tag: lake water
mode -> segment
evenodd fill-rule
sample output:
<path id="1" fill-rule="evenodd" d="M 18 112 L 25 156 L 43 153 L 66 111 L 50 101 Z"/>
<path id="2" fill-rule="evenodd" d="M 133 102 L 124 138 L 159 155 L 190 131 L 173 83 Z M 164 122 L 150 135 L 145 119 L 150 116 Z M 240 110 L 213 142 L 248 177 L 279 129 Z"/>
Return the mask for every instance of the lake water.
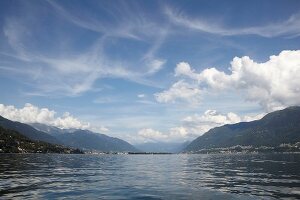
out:
<path id="1" fill-rule="evenodd" d="M 188 155 L 184 154 L 174 155 L 83 155 L 31 154 L 0 154 L 0 199 L 274 199 L 300 199 L 300 154 L 269 154 L 247 155 L 243 154 L 231 155 Z"/>

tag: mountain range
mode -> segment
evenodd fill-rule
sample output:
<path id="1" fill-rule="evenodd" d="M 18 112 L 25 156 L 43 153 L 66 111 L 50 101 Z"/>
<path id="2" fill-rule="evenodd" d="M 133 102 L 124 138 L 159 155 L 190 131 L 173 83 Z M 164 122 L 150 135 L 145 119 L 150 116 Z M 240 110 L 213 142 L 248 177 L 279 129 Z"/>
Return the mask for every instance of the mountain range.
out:
<path id="1" fill-rule="evenodd" d="M 294 144 L 300 141 L 300 106 L 295 106 L 269 113 L 259 120 L 248 122 L 242 122 L 235 124 L 229 124 L 211 129 L 207 132 L 190 143 L 189 142 L 181 143 L 173 143 L 155 142 L 141 144 L 134 146 L 123 140 L 87 130 L 73 129 L 60 129 L 56 127 L 36 123 L 32 124 L 26 124 L 9 120 L 0 116 L 0 125 L 3 138 L 5 131 L 15 137 L 18 133 L 31 140 L 66 146 L 74 148 L 78 148 L 84 150 L 92 150 L 103 152 L 166 152 L 170 153 L 185 152 L 199 152 L 206 149 L 231 148 L 236 146 L 267 147 L 275 147 L 284 144 Z M 17 133 L 10 131 L 16 131 Z"/>
<path id="2" fill-rule="evenodd" d="M 300 106 L 294 106 L 285 109 L 269 113 L 259 120 L 248 122 L 243 122 L 235 124 L 226 125 L 219 127 L 214 128 L 210 130 L 190 143 L 183 151 L 186 152 L 196 152 L 205 149 L 218 148 L 231 147 L 237 145 L 258 147 L 263 146 L 274 147 L 286 143 L 296 143 L 300 141 Z"/>
<path id="3" fill-rule="evenodd" d="M 138 150 L 133 146 L 127 142 L 118 138 L 110 137 L 106 135 L 92 132 L 87 130 L 73 129 L 61 129 L 51 126 L 40 124 L 35 123 L 30 125 L 18 122 L 12 121 L 0 116 L 0 127 L 2 127 L 9 130 L 13 130 L 32 140 L 37 141 L 47 142 L 47 143 L 63 145 L 74 148 L 78 148 L 84 150 L 94 150 L 102 152 L 137 152 Z"/>
<path id="4" fill-rule="evenodd" d="M 72 147 L 79 148 L 87 150 L 109 151 L 118 152 L 134 152 L 138 151 L 136 148 L 127 142 L 118 138 L 110 137 L 104 134 L 96 133 L 88 130 L 72 129 L 60 129 L 56 127 L 46 125 L 37 123 L 33 123 L 35 124 L 30 124 L 31 126 L 40 131 L 45 132 L 57 139 L 65 145 Z"/>

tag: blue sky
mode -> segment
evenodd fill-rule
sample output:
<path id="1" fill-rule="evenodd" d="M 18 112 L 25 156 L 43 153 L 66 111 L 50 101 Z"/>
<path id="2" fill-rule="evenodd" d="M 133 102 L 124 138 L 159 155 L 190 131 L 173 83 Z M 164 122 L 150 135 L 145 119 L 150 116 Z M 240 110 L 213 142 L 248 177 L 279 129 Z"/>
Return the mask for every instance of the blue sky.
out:
<path id="1" fill-rule="evenodd" d="M 92 1 L 36 1 L 11 1 L 5 0 L 0 2 L 0 91 L 1 114 L 13 120 L 25 122 L 40 122 L 65 128 L 86 128 L 137 143 L 148 141 L 178 141 L 191 140 L 212 127 L 224 124 L 256 119 L 271 111 L 293 105 L 299 105 L 299 75 L 300 13 L 300 4 L 299 0 L 263 1 Z"/>

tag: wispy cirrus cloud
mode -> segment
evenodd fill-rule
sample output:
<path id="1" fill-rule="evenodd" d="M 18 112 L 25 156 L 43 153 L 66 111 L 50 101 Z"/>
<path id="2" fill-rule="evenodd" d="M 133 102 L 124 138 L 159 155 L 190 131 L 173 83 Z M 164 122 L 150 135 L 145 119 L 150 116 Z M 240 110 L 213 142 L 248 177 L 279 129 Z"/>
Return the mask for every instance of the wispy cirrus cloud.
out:
<path id="1" fill-rule="evenodd" d="M 166 60 L 157 58 L 156 59 L 155 54 L 159 49 L 163 43 L 169 32 L 169 26 L 167 21 L 165 26 L 162 26 L 162 20 L 158 24 L 155 20 L 147 18 L 145 12 L 137 3 L 131 2 L 126 2 L 118 1 L 117 6 L 110 6 L 109 10 L 104 7 L 100 7 L 104 14 L 109 16 L 109 21 L 103 21 L 103 19 L 95 18 L 96 17 L 83 12 L 71 12 L 67 10 L 57 2 L 48 0 L 47 2 L 53 7 L 55 11 L 59 13 L 66 20 L 82 28 L 101 33 L 109 37 L 124 38 L 143 41 L 151 43 L 150 47 L 144 54 L 141 59 L 148 63 L 149 68 L 149 73 L 156 71 L 152 70 L 151 66 L 158 69 L 157 65 L 162 66 Z"/>
<path id="2" fill-rule="evenodd" d="M 3 29 L 4 34 L 12 50 L 11 52 L 5 50 L 0 53 L 9 60 L 15 59 L 15 63 L 10 61 L 10 65 L 4 64 L 1 65 L 1 70 L 10 74 L 17 74 L 29 85 L 33 88 L 33 91 L 26 91 L 27 94 L 43 96 L 45 95 L 66 96 L 75 96 L 87 91 L 91 91 L 96 81 L 102 78 L 110 77 L 123 79 L 153 87 L 161 87 L 148 79 L 162 69 L 166 62 L 166 60 L 155 56 L 155 53 L 161 44 L 163 40 L 164 35 L 156 34 L 161 31 L 165 33 L 159 26 L 140 15 L 140 19 L 135 17 L 138 15 L 134 15 L 125 9 L 114 8 L 120 13 L 120 16 L 110 13 L 107 14 L 111 17 L 112 23 L 107 23 L 100 19 L 94 17 L 91 21 L 89 14 L 84 12 L 73 12 L 69 11 L 54 1 L 48 1 L 54 10 L 59 13 L 62 18 L 81 28 L 101 33 L 97 40 L 91 46 L 84 50 L 75 51 L 63 49 L 56 48 L 55 54 L 47 52 L 38 52 L 28 41 L 34 41 L 38 34 L 31 26 L 36 23 L 28 23 L 26 19 L 7 17 Z M 110 47 L 111 37 L 132 39 L 142 43 L 147 43 L 148 39 L 158 41 L 154 45 L 150 45 L 149 50 L 145 49 L 141 57 L 133 61 L 125 58 L 112 58 L 106 53 L 106 49 Z M 52 38 L 57 43 L 64 43 L 60 37 Z M 37 16 L 34 20 L 40 20 Z M 111 12 L 111 10 L 106 10 L 106 12 Z"/>
<path id="3" fill-rule="evenodd" d="M 300 13 L 293 14 L 287 19 L 280 21 L 282 22 L 277 22 L 266 24 L 261 26 L 243 27 L 237 27 L 239 28 L 225 26 L 224 24 L 219 23 L 214 20 L 213 23 L 204 18 L 197 18 L 188 16 L 185 12 L 179 12 L 174 9 L 170 7 L 165 7 L 165 14 L 173 24 L 179 26 L 188 28 L 192 30 L 208 33 L 224 36 L 249 35 L 256 35 L 264 37 L 275 37 L 279 36 L 294 37 L 299 36 L 300 32 Z"/>
<path id="4" fill-rule="evenodd" d="M 79 12 L 73 11 L 73 12 L 68 10 L 59 4 L 58 2 L 54 1 L 47 0 L 47 1 L 57 13 L 63 17 L 63 19 L 68 21 L 79 27 L 107 35 L 112 36 L 129 38 L 136 39 L 140 39 L 139 35 L 134 34 L 131 27 L 132 21 L 131 22 L 129 18 L 124 18 L 121 20 L 127 20 L 128 23 L 125 28 L 125 26 L 121 26 L 121 23 L 118 21 L 122 18 L 117 17 L 117 15 L 121 16 L 125 13 L 120 13 L 120 9 L 114 9 L 115 13 L 111 10 L 109 11 L 105 9 L 101 9 L 101 11 L 111 16 L 113 21 L 110 23 L 115 25 L 110 25 L 104 20 L 99 18 L 99 19 L 95 18 L 95 16 L 92 16 L 85 12 Z M 115 22 L 116 23 L 120 23 L 120 24 L 116 26 Z M 139 20 L 143 21 L 143 19 L 139 19 Z M 129 16 L 127 12 L 127 17 Z M 137 21 L 138 23 L 138 19 L 136 19 Z"/>

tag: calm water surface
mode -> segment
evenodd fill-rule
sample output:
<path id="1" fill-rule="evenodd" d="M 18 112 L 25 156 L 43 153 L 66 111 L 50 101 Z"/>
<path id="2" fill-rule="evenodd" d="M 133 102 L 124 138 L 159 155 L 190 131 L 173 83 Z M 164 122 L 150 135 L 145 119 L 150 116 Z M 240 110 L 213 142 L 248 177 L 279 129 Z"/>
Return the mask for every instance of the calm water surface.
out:
<path id="1" fill-rule="evenodd" d="M 300 199 L 300 154 L 295 154 L 226 155 L 103 155 L 62 155 L 52 154 L 48 155 L 38 154 L 0 154 L 0 199 L 280 199 Z"/>

